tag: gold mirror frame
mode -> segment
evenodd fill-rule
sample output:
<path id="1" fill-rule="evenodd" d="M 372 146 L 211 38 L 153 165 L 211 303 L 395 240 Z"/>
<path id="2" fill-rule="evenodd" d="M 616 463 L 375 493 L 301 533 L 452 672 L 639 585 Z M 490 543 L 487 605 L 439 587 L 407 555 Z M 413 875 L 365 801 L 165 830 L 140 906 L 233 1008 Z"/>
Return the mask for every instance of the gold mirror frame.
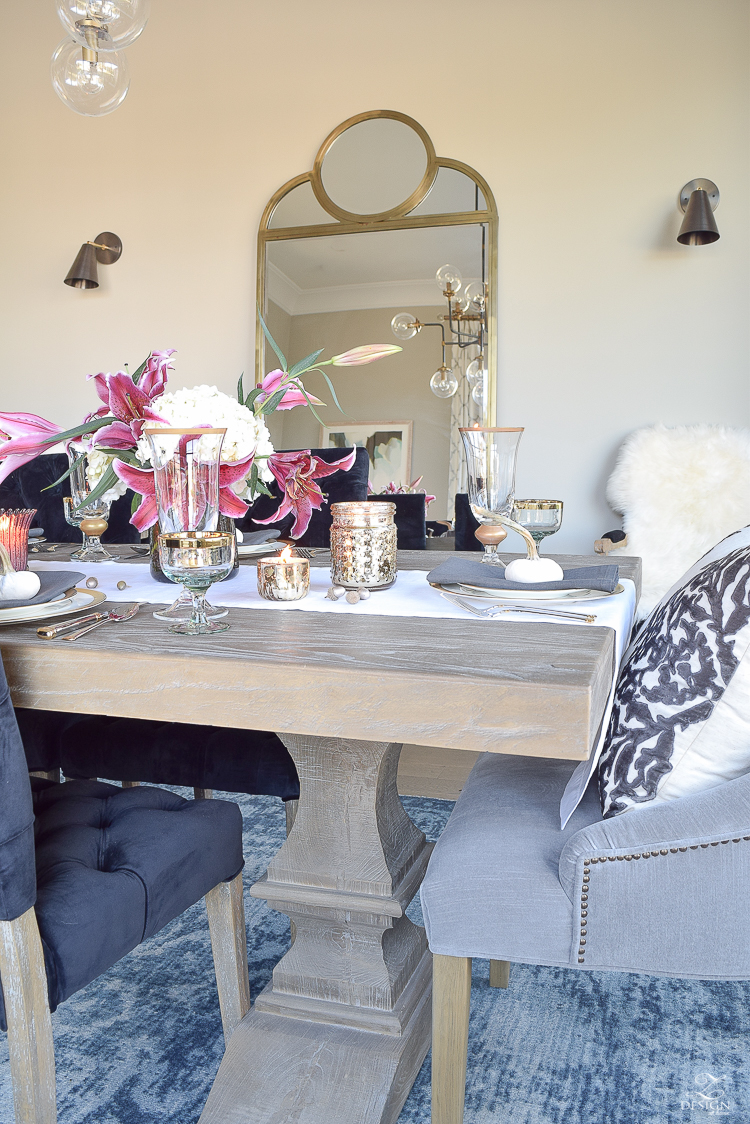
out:
<path id="1" fill-rule="evenodd" d="M 488 234 L 487 259 L 487 368 L 489 375 L 483 425 L 493 426 L 496 422 L 497 323 L 496 313 L 498 216 L 494 197 L 485 179 L 469 165 L 457 160 L 437 156 L 430 137 L 416 120 L 396 111 L 377 110 L 361 113 L 344 121 L 327 136 L 317 153 L 312 170 L 298 175 L 279 188 L 266 205 L 259 225 L 257 267 L 257 307 L 265 310 L 267 242 L 378 231 L 487 224 Z M 328 196 L 321 182 L 321 169 L 326 153 L 342 133 L 360 122 L 379 118 L 390 118 L 407 124 L 417 132 L 427 151 L 428 165 L 421 182 L 408 198 L 391 210 L 375 215 L 357 215 L 339 208 Z M 427 196 L 437 177 L 440 168 L 451 169 L 464 174 L 478 186 L 484 198 L 486 209 L 414 216 L 410 214 Z M 269 224 L 278 205 L 292 190 L 309 182 L 318 204 L 337 222 L 302 226 L 270 228 Z M 256 317 L 256 384 L 260 383 L 264 374 L 265 340 L 259 318 Z"/>

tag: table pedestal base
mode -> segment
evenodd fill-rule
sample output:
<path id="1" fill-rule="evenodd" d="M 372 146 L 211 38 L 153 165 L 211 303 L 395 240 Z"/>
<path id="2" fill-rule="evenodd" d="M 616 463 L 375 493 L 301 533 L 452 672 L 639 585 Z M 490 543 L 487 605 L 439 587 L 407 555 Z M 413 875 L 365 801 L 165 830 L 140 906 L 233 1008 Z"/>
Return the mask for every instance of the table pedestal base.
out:
<path id="1" fill-rule="evenodd" d="M 233 1034 L 199 1124 L 394 1124 L 430 1044 L 431 959 L 423 930 L 405 917 L 405 909 L 421 882 L 431 847 L 403 810 L 395 787 L 400 744 L 282 735 L 300 774 L 301 798 L 291 834 L 251 892 L 288 915 L 294 924 L 295 942 L 273 971 L 273 979 Z"/>

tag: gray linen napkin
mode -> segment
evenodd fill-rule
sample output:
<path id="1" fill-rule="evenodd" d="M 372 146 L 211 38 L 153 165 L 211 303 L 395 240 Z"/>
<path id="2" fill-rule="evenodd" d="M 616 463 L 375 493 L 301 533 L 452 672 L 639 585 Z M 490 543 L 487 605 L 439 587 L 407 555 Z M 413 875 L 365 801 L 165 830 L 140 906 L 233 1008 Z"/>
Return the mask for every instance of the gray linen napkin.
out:
<path id="1" fill-rule="evenodd" d="M 592 589 L 611 593 L 617 585 L 619 577 L 619 567 L 613 564 L 564 569 L 562 580 L 529 584 L 505 580 L 505 568 L 463 558 L 452 558 L 441 563 L 427 575 L 428 582 L 444 584 L 458 583 L 484 586 L 488 588 L 518 591 L 530 590 L 562 590 L 578 588 Z"/>
<path id="2" fill-rule="evenodd" d="M 39 592 L 34 598 L 23 600 L 0 600 L 0 610 L 48 603 L 61 595 L 68 589 L 77 585 L 85 580 L 85 575 L 79 572 L 71 571 L 36 571 L 41 581 L 41 587 Z"/>

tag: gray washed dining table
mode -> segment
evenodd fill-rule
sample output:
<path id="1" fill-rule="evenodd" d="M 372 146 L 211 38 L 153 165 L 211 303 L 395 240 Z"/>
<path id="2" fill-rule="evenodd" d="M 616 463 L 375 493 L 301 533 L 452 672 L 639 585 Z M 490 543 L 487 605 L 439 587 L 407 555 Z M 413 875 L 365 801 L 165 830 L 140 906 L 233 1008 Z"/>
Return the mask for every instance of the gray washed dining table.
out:
<path id="1" fill-rule="evenodd" d="M 602 718 L 612 678 L 615 633 L 608 628 L 546 622 L 359 615 L 231 609 L 229 632 L 199 638 L 175 636 L 146 610 L 126 625 L 103 627 L 71 645 L 39 640 L 31 624 L 0 628 L 0 647 L 15 706 L 276 730 L 295 760 L 302 786 L 292 832 L 250 893 L 291 917 L 296 938 L 230 1040 L 199 1124 L 394 1124 L 430 1045 L 431 961 L 423 930 L 405 915 L 423 877 L 431 846 L 405 813 L 395 786 L 401 743 L 577 760 L 587 758 Z M 428 569 L 452 554 L 399 551 L 399 569 Z M 640 586 L 640 559 L 619 558 L 620 573 Z M 602 562 L 595 556 L 554 556 L 566 567 Z"/>

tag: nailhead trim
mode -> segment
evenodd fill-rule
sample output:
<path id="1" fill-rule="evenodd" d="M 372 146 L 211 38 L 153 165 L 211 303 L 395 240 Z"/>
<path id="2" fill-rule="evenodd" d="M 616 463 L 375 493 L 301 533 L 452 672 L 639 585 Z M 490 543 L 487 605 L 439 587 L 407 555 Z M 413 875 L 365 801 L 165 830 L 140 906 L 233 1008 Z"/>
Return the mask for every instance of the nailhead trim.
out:
<path id="1" fill-rule="evenodd" d="M 631 854 L 611 856 L 596 856 L 584 859 L 580 904 L 580 932 L 578 952 L 578 963 L 584 965 L 587 939 L 588 911 L 588 894 L 590 886 L 590 878 L 591 868 L 594 864 L 619 861 L 631 861 L 635 859 L 665 856 L 670 854 L 685 853 L 689 850 L 706 849 L 730 843 L 738 843 L 742 841 L 750 842 L 750 835 L 729 839 L 724 839 L 698 845 L 683 846 Z"/>

